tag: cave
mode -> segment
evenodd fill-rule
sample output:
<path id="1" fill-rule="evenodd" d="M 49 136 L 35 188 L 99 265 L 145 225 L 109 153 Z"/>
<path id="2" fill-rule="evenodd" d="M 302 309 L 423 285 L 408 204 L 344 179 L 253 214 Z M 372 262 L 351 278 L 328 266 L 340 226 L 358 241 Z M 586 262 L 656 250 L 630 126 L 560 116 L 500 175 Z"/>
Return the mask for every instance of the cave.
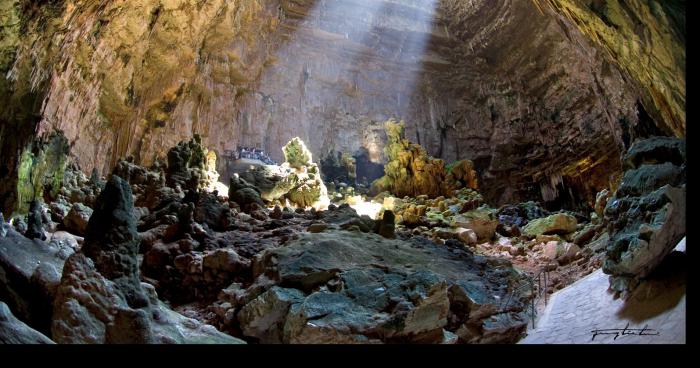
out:
<path id="1" fill-rule="evenodd" d="M 0 4 L 0 332 L 0 342 L 12 344 L 394 344 L 685 344 L 686 34 L 685 0 L 216 0 L 56 1 L 6 0 Z M 575 312 L 586 325 L 562 317 Z"/>

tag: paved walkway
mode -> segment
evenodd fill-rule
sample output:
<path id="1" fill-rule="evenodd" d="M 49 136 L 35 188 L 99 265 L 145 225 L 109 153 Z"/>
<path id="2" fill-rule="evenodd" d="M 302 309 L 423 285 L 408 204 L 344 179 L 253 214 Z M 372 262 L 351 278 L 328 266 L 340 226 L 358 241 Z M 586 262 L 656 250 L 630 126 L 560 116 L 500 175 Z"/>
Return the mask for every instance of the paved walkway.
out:
<path id="1" fill-rule="evenodd" d="M 667 259 L 665 264 L 653 278 L 638 287 L 627 302 L 613 298 L 612 293 L 608 292 L 608 275 L 598 270 L 569 286 L 551 295 L 548 304 L 536 322 L 536 328 L 528 331 L 528 336 L 518 343 L 525 344 L 685 344 L 686 338 L 685 246 L 685 238 Z"/>

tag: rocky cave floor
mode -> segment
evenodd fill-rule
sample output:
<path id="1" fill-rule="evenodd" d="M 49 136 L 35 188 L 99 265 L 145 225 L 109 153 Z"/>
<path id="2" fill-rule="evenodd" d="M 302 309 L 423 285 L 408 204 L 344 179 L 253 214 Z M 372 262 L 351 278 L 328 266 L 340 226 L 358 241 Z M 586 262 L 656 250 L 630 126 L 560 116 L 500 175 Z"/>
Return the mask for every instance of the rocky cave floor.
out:
<path id="1" fill-rule="evenodd" d="M 26 309 L 30 324 L 57 342 L 113 342 L 109 336 L 90 340 L 90 327 L 81 333 L 67 333 L 56 326 L 61 318 L 69 320 L 67 325 L 84 323 L 74 310 L 60 316 L 60 290 L 66 282 L 66 272 L 60 271 L 70 254 L 83 252 L 92 214 L 114 200 L 134 218 L 116 227 L 108 212 L 102 232 L 133 235 L 138 240 L 137 275 L 144 290 L 154 289 L 163 306 L 249 343 L 370 343 L 374 342 L 513 343 L 522 338 L 531 316 L 531 300 L 543 292 L 537 284 L 531 287 L 529 281 L 543 269 L 550 273 L 546 293 L 552 293 L 601 267 L 607 234 L 594 213 L 592 222 L 586 215 L 565 212 L 551 213 L 531 202 L 495 208 L 488 207 L 475 189 L 459 189 L 452 198 L 405 197 L 400 199 L 383 192 L 372 201 L 381 204 L 385 220 L 361 216 L 349 205 L 358 199 L 344 183 L 328 193 L 335 203 L 323 211 L 274 205 L 266 207 L 253 203 L 240 204 L 217 192 L 180 189 L 188 180 L 167 184 L 164 173 L 121 160 L 113 172 L 127 181 L 131 189 L 100 196 L 110 184 L 94 176 L 89 178 L 74 167 L 65 172 L 64 186 L 55 201 L 33 207 L 27 224 L 20 217 L 3 226 L 1 261 L 14 266 L 24 283 L 41 285 L 49 312 Z M 19 237 L 42 250 L 13 256 L 7 247 L 17 246 Z M 20 234 L 29 234 L 38 216 L 43 234 L 31 241 Z M 117 317 L 97 318 L 109 332 Z M 55 266 L 51 275 L 42 277 L 41 262 Z M 121 240 L 109 236 L 101 240 L 119 245 Z M 9 299 L 22 299 L 21 292 L 10 293 Z M 597 207 L 600 212 L 607 197 L 603 195 Z M 11 302 L 22 310 L 22 301 Z M 2 280 L 11 285 L 12 275 Z"/>

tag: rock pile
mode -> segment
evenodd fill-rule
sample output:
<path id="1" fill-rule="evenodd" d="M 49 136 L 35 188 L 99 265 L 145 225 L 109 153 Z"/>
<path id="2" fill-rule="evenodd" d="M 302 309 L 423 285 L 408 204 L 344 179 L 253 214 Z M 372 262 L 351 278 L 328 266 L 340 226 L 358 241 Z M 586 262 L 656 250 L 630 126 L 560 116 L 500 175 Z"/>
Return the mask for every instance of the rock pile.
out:
<path id="1" fill-rule="evenodd" d="M 199 174 L 186 164 L 187 170 L 176 170 L 158 163 L 147 169 L 125 159 L 119 162 L 107 182 L 89 178 L 99 196 L 88 204 L 70 202 L 61 220 L 73 233 L 83 232 L 85 239 L 62 232 L 49 231 L 48 246 L 39 240 L 32 241 L 3 224 L 7 236 L 0 238 L 0 265 L 8 280 L 0 282 L 0 295 L 21 321 L 59 343 L 110 343 L 239 342 L 290 343 L 505 343 L 518 341 L 529 319 L 530 291 L 522 287 L 527 277 L 512 266 L 517 265 L 528 271 L 554 264 L 558 270 L 589 267 L 594 251 L 587 251 L 587 244 L 600 244 L 599 229 L 582 224 L 559 226 L 564 213 L 548 214 L 534 204 L 516 204 L 518 220 L 504 224 L 502 216 L 510 212 L 488 207 L 475 189 L 463 188 L 432 199 L 427 196 L 396 198 L 384 192 L 374 199 L 385 208 L 376 219 L 359 215 L 349 204 L 329 205 L 327 211 L 283 205 L 280 199 L 292 202 L 286 185 L 293 180 L 312 189 L 321 182 L 311 156 L 300 140 L 292 140 L 285 150 L 287 162 L 260 175 L 249 172 L 232 178 L 228 198 L 192 185 Z M 511 235 L 543 221 L 541 234 Z M 273 210 L 268 209 L 273 193 L 281 193 Z M 176 149 L 179 155 L 189 146 L 182 142 Z"/>
<path id="2" fill-rule="evenodd" d="M 80 251 L 67 258 L 56 294 L 51 329 L 53 340 L 59 343 L 146 343 L 207 342 L 236 343 L 241 341 L 195 322 L 176 315 L 159 301 L 153 287 L 140 282 L 138 263 L 139 239 L 133 214 L 133 200 L 131 190 L 127 182 L 113 174 L 97 201 L 95 211 L 89 221 L 85 244 Z"/>

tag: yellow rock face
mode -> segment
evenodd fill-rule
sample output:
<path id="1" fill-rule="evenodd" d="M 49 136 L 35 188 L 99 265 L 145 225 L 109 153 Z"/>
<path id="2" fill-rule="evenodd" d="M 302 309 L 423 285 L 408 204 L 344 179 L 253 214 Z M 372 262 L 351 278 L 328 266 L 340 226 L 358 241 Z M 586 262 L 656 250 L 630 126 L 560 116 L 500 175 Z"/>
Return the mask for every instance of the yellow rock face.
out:
<path id="1" fill-rule="evenodd" d="M 443 195 L 451 195 L 458 185 L 446 171 L 443 160 L 430 157 L 421 146 L 402 138 L 405 125 L 404 121 L 399 123 L 392 119 L 384 123 L 388 141 L 385 152 L 389 162 L 385 165 L 385 176 L 377 181 L 378 185 L 399 197 L 426 195 L 431 198 Z"/>

